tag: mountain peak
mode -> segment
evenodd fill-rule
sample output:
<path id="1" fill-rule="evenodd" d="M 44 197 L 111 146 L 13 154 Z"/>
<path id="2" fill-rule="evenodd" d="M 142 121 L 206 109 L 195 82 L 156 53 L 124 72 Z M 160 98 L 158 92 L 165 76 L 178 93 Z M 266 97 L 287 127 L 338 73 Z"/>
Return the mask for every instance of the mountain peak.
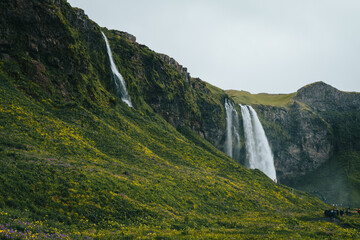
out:
<path id="1" fill-rule="evenodd" d="M 320 89 L 325 90 L 323 89 L 334 90 L 339 91 L 339 90 L 328 84 L 322 81 L 319 81 L 312 83 L 305 86 L 301 88 L 297 91 L 298 95 L 300 93 L 311 91 L 315 89 L 320 90 Z"/>
<path id="2" fill-rule="evenodd" d="M 298 90 L 294 99 L 307 104 L 317 111 L 340 110 L 352 109 L 358 105 L 359 99 L 359 95 L 355 93 L 346 93 L 339 90 L 324 82 L 320 81 L 305 86 Z"/>
<path id="3" fill-rule="evenodd" d="M 326 83 L 321 81 L 318 81 L 303 87 L 298 90 L 295 98 L 299 100 L 316 99 L 320 99 L 324 100 L 328 98 L 331 98 L 335 95 L 341 92 L 337 89 Z"/>

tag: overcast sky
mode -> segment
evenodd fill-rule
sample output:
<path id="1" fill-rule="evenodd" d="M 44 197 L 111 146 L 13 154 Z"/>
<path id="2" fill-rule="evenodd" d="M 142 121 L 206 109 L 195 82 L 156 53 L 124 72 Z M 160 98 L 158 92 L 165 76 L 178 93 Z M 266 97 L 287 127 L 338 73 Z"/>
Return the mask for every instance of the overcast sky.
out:
<path id="1" fill-rule="evenodd" d="M 341 90 L 360 92 L 360 0 L 189 0 L 67 0 L 72 6 L 84 9 L 86 14 L 101 26 L 128 32 L 136 36 L 139 43 L 146 45 L 153 50 L 171 56 L 188 69 L 192 77 L 197 77 L 223 89 L 245 90 L 254 93 L 264 92 L 271 93 L 288 93 L 293 92 L 305 85 L 317 81 L 323 81 Z"/>

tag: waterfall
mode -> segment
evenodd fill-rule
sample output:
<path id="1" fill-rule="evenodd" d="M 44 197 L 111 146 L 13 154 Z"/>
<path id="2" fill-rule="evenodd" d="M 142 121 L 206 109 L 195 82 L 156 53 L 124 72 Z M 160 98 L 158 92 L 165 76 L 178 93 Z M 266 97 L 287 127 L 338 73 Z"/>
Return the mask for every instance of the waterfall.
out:
<path id="1" fill-rule="evenodd" d="M 230 104 L 229 103 L 227 98 L 225 101 L 226 119 L 226 131 L 225 148 L 225 152 L 228 156 L 232 157 L 232 107 L 234 107 Z"/>
<path id="2" fill-rule="evenodd" d="M 234 104 L 227 99 L 225 99 L 226 122 L 226 135 L 224 147 L 224 152 L 229 156 L 237 160 L 239 155 L 240 149 L 240 136 L 238 132 L 239 123 L 239 119 L 238 114 L 235 108 Z"/>
<path id="3" fill-rule="evenodd" d="M 243 123 L 245 139 L 245 143 L 247 156 L 247 163 L 248 167 L 254 169 L 258 169 L 265 173 L 269 177 L 275 181 L 277 180 L 273 157 L 265 132 L 260 122 L 254 109 L 250 106 L 240 105 L 243 119 Z"/>
<path id="4" fill-rule="evenodd" d="M 106 43 L 107 51 L 110 62 L 111 68 L 113 75 L 114 80 L 116 89 L 116 93 L 120 98 L 121 96 L 122 101 L 126 103 L 129 107 L 132 107 L 131 99 L 130 96 L 127 91 L 126 87 L 125 82 L 122 76 L 119 72 L 114 62 L 112 55 L 111 49 L 107 38 L 103 32 L 101 32 L 104 38 Z"/>

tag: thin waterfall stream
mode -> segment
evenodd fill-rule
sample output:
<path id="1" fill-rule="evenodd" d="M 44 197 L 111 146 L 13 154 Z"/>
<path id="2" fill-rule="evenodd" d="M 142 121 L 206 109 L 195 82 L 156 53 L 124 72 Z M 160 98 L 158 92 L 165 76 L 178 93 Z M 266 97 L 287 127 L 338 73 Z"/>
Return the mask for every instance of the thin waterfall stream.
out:
<path id="1" fill-rule="evenodd" d="M 239 117 L 237 112 L 233 103 L 227 99 L 225 99 L 226 124 L 226 136 L 224 146 L 224 152 L 229 156 L 236 160 L 239 158 L 240 152 L 240 136 L 238 132 L 239 124 Z"/>
<path id="2" fill-rule="evenodd" d="M 124 102 L 130 107 L 132 107 L 131 99 L 129 94 L 128 93 L 125 82 L 122 75 L 121 75 L 116 66 L 114 62 L 110 46 L 108 40 L 106 36 L 103 32 L 101 32 L 103 36 L 106 43 L 106 46 L 108 55 L 110 62 L 112 72 L 115 85 L 116 89 L 116 93 L 122 100 Z"/>

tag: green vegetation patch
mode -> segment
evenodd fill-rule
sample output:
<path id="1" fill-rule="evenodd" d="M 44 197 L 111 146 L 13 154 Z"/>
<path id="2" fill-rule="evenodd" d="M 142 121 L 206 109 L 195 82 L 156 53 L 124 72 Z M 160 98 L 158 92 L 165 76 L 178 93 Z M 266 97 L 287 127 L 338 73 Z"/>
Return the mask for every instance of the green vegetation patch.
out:
<path id="1" fill-rule="evenodd" d="M 248 92 L 244 91 L 230 90 L 226 90 L 226 92 L 235 102 L 239 104 L 254 105 L 260 105 L 260 104 L 280 107 L 284 107 L 291 103 L 293 98 L 296 94 L 297 93 L 285 94 L 268 94 L 266 93 L 252 94 Z"/>

